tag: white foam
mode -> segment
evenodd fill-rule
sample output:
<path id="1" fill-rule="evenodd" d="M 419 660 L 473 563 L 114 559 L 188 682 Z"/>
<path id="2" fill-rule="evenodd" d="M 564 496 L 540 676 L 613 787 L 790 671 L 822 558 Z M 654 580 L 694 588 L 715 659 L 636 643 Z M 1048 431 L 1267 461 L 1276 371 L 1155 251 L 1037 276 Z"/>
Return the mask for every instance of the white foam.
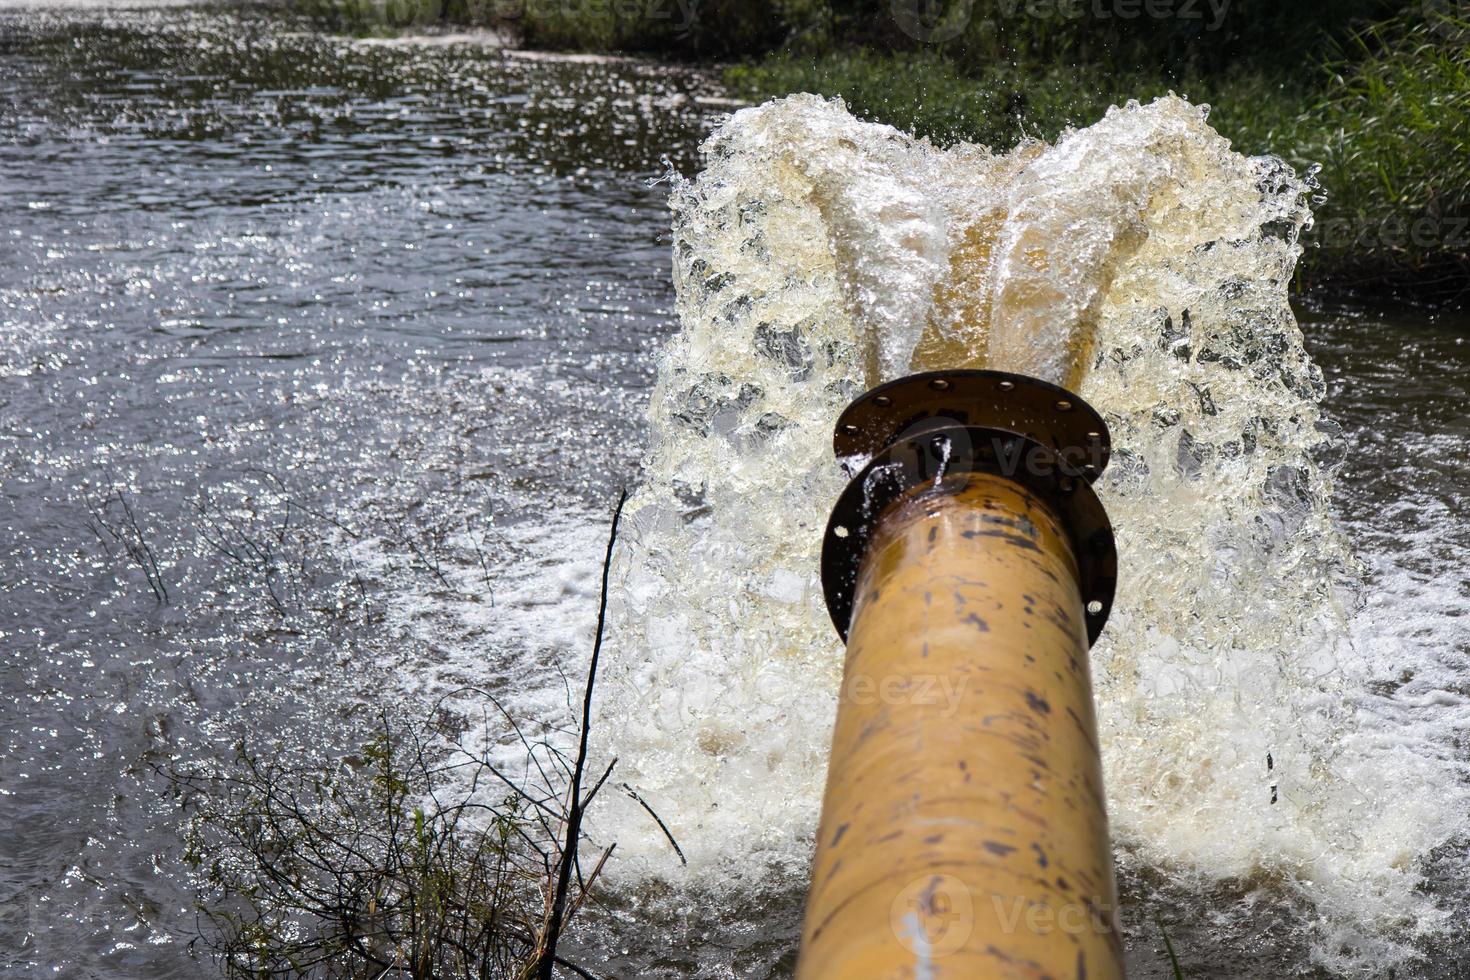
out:
<path id="1" fill-rule="evenodd" d="M 1196 879 L 1265 880 L 1316 905 L 1315 956 L 1335 969 L 1360 972 L 1406 958 L 1412 938 L 1436 927 L 1441 915 L 1417 888 L 1421 858 L 1457 831 L 1467 797 L 1446 740 L 1463 718 L 1463 699 L 1432 679 L 1422 701 L 1376 699 L 1372 685 L 1385 662 L 1436 660 L 1371 605 L 1359 615 L 1354 563 L 1328 513 L 1332 479 L 1314 463 L 1321 382 L 1285 299 L 1312 188 L 1277 160 L 1239 156 L 1207 126 L 1204 111 L 1174 97 L 1120 110 L 1049 148 L 1029 144 L 1005 156 L 967 145 L 945 150 L 850 116 L 840 104 L 801 95 L 737 113 L 706 143 L 707 170 L 675 188 L 675 274 L 681 330 L 664 351 L 652 407 L 646 482 L 628 507 L 628 535 L 615 567 L 612 647 L 599 692 L 598 732 L 624 775 L 661 813 L 690 859 L 682 873 L 661 834 L 630 806 L 599 825 L 619 842 L 623 874 L 669 877 L 737 891 L 806 867 L 842 659 L 817 587 L 819 532 L 844 481 L 829 454 L 831 421 L 856 392 L 915 367 L 933 338 L 968 344 L 975 361 L 1067 379 L 1108 416 L 1118 453 L 1103 489 L 1119 538 L 1123 579 L 1112 621 L 1094 656 L 1112 816 L 1123 858 Z"/>

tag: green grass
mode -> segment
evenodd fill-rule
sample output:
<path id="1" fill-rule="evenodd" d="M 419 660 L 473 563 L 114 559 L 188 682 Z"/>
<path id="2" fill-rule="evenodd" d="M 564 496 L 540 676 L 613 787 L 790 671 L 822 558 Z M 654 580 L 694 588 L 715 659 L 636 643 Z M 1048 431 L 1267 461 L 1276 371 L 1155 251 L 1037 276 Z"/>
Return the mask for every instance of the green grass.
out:
<path id="1" fill-rule="evenodd" d="M 1160 932 L 1170 964 L 1174 980 L 1186 980 L 1186 977 L 1168 934 L 1161 919 L 1156 917 L 1155 922 Z"/>
<path id="2" fill-rule="evenodd" d="M 1258 74 L 1238 75 L 1215 80 L 1171 81 L 1141 72 L 1103 72 L 1088 66 L 989 66 L 970 73 L 955 59 L 933 54 L 882 55 L 857 51 L 806 57 L 786 55 L 730 67 L 725 72 L 726 81 L 739 94 L 755 101 L 799 91 L 842 97 L 853 112 L 863 118 L 884 122 L 946 144 L 961 140 L 1006 149 L 1025 136 L 1053 140 L 1067 127 L 1087 125 L 1099 119 L 1109 106 L 1134 98 L 1146 101 L 1171 91 L 1214 106 L 1212 123 L 1249 153 L 1268 146 L 1282 122 L 1296 113 L 1306 93 Z"/>
<path id="3" fill-rule="evenodd" d="M 1455 22 L 1421 23 L 1399 21 L 1362 33 L 1332 68 L 1330 80 L 1295 121 L 1292 145 L 1283 148 L 1298 164 L 1313 161 L 1323 166 L 1319 178 L 1330 197 L 1320 216 L 1320 261 L 1344 276 L 1453 287 L 1470 275 L 1470 26 Z"/>
<path id="4" fill-rule="evenodd" d="M 1064 128 L 1095 122 L 1109 106 L 1134 98 L 1144 101 L 1171 91 L 1213 106 L 1211 123 L 1245 153 L 1276 152 L 1303 171 L 1316 165 L 1326 199 L 1315 208 L 1318 220 L 1303 263 L 1305 280 L 1411 290 L 1426 298 L 1465 298 L 1470 265 L 1470 28 L 1452 21 L 1425 22 L 1414 13 L 1358 33 L 1307 69 L 1285 73 L 1261 68 L 1212 74 L 1185 72 L 1174 76 L 1098 65 L 982 64 L 942 53 L 842 51 L 811 55 L 782 54 L 728 68 L 726 80 L 737 93 L 755 101 L 800 90 L 843 98 L 856 114 L 947 143 L 963 140 L 1006 149 L 1025 136 L 1054 139 Z"/>

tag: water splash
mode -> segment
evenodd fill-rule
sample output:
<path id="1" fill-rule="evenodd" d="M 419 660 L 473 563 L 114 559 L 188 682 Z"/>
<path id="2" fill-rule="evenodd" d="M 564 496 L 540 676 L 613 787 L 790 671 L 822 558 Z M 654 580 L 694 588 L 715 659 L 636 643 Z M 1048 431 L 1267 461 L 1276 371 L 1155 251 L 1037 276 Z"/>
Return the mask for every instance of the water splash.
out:
<path id="1" fill-rule="evenodd" d="M 614 643 L 602 678 L 600 728 L 623 774 L 669 823 L 702 887 L 751 888 L 770 874 L 803 875 L 816 820 L 842 657 L 817 582 L 820 530 L 844 480 L 830 455 L 830 427 L 839 410 L 866 386 L 928 366 L 995 366 L 1073 385 L 1108 417 L 1117 452 L 1101 489 L 1116 526 L 1123 575 L 1110 626 L 1093 652 L 1112 817 L 1123 863 L 1165 870 L 1180 881 L 1239 881 L 1313 903 L 1314 958 L 1347 973 L 1402 960 L 1444 916 L 1417 888 L 1420 858 L 1453 835 L 1467 796 L 1455 761 L 1434 738 L 1386 738 L 1367 709 L 1371 658 L 1351 627 L 1358 596 L 1354 561 L 1329 515 L 1334 442 L 1316 407 L 1324 390 L 1286 299 L 1312 188 L 1277 159 L 1241 157 L 1206 124 L 1206 110 L 1174 97 L 1113 110 L 1094 126 L 1002 155 L 964 144 L 946 150 L 849 115 L 841 103 L 800 95 L 737 113 L 705 143 L 706 171 L 674 188 L 674 266 L 681 330 L 664 351 L 650 413 L 651 443 L 615 573 Z M 673 877 L 677 864 L 661 833 L 632 809 L 607 819 L 636 876 Z"/>

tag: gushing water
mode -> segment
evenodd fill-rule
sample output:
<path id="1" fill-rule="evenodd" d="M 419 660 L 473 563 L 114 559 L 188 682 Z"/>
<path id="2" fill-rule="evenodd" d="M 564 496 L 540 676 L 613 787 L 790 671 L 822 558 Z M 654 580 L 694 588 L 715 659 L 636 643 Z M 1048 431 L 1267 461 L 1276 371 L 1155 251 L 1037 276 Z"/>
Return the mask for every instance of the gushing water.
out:
<path id="1" fill-rule="evenodd" d="M 230 757 L 237 735 L 330 755 L 349 750 L 384 700 L 414 718 L 467 684 L 497 692 L 536 737 L 569 731 L 579 657 L 590 647 L 608 497 L 633 467 L 650 347 L 666 338 L 662 190 L 642 183 L 664 153 L 682 166 L 723 95 L 704 73 L 632 61 L 611 64 L 512 57 L 443 37 L 388 44 L 329 38 L 250 6 L 128 10 L 0 2 L 0 179 L 15 200 L 0 277 L 1 685 L 0 813 L 0 972 L 15 976 L 194 977 L 192 885 L 177 858 L 177 802 L 157 792 L 149 759 Z M 1057 150 L 930 149 L 817 102 L 743 113 L 711 145 L 711 170 L 676 190 L 683 333 L 672 345 L 653 415 L 649 478 L 621 556 L 619 628 L 595 735 L 624 756 L 597 805 L 631 872 L 689 915 L 672 928 L 621 912 L 624 889 L 603 892 L 616 911 L 577 932 L 621 976 L 780 976 L 799 914 L 840 657 L 813 579 L 815 538 L 841 483 L 826 443 L 835 412 L 871 380 L 924 364 L 1004 362 L 1071 379 L 1108 412 L 1124 449 L 1105 490 L 1126 551 L 1125 603 L 1096 652 L 1121 859 L 1188 907 L 1170 928 L 1180 952 L 1213 955 L 1220 976 L 1277 976 L 1296 967 L 1309 930 L 1319 958 L 1362 967 L 1437 922 L 1428 898 L 1413 895 L 1423 853 L 1465 818 L 1450 753 L 1470 723 L 1466 440 L 1470 346 L 1425 311 L 1341 310 L 1309 326 L 1354 456 L 1338 473 L 1337 515 L 1361 551 L 1368 589 L 1336 584 L 1345 608 L 1291 597 L 1343 547 L 1309 540 L 1326 523 L 1320 470 L 1345 449 L 1335 436 L 1315 441 L 1295 477 L 1316 411 L 1271 371 L 1309 372 L 1280 296 L 1301 205 L 1292 176 L 1227 154 L 1188 109 L 1126 114 L 1066 145 L 1091 169 L 1072 178 Z M 91 508 L 108 487 L 125 492 L 158 556 L 173 602 L 161 608 L 128 555 L 94 537 Z M 283 616 L 256 574 L 236 571 L 205 533 L 227 516 L 281 536 Z M 1026 271 L 1028 241 L 1068 242 L 1031 280 L 1076 311 L 995 291 Z M 1440 903 L 1466 894 L 1462 839 L 1436 849 L 1426 886 Z M 615 788 L 625 780 L 656 808 L 692 860 L 687 874 L 647 813 Z M 1027 233 L 1025 217 L 1100 230 L 1085 254 L 1071 233 Z M 1212 267 L 1247 298 L 1210 304 Z M 1143 948 L 1159 945 L 1146 907 L 1129 906 Z M 1281 955 L 1254 964 L 1231 953 L 1247 945 Z M 1003 355 L 1004 336 L 1046 343 Z M 1297 608 L 1321 621 L 1299 634 Z"/>
<path id="2" fill-rule="evenodd" d="M 1324 389 L 1286 299 L 1314 185 L 1272 157 L 1244 158 L 1206 124 L 1207 110 L 1175 97 L 1114 110 L 1094 126 L 1001 155 L 967 144 L 945 149 L 852 117 L 841 104 L 801 95 L 737 113 L 705 143 L 705 172 L 674 187 L 674 267 L 681 330 L 664 351 L 650 413 L 650 446 L 615 573 L 613 653 L 602 674 L 599 731 L 622 773 L 674 828 L 690 866 L 682 873 L 661 832 L 632 806 L 603 820 L 632 874 L 737 890 L 806 872 L 843 657 L 816 579 L 820 531 L 845 479 L 829 454 L 832 421 L 863 388 L 920 368 L 993 365 L 1072 385 L 1107 416 L 1117 451 L 1101 489 L 1117 530 L 1122 578 L 1110 625 L 1093 652 L 1111 813 L 1122 866 L 1162 870 L 1175 882 L 1227 881 L 1316 907 L 1301 923 L 1321 964 L 1350 973 L 1401 961 L 1445 916 L 1419 888 L 1422 857 L 1452 837 L 1468 799 L 1448 734 L 1468 717 L 1464 695 L 1450 695 L 1433 727 L 1396 728 L 1377 712 L 1369 683 L 1386 655 L 1363 630 L 1357 567 L 1328 511 L 1340 441 L 1317 410 Z"/>

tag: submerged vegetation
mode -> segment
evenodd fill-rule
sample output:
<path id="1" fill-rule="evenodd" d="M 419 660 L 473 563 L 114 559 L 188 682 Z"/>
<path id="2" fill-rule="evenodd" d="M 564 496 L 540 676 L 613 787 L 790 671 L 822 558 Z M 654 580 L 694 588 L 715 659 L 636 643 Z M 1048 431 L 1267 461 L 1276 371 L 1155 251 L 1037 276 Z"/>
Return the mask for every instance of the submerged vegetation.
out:
<path id="1" fill-rule="evenodd" d="M 1303 171 L 1318 167 L 1323 196 L 1303 267 L 1305 280 L 1413 290 L 1421 297 L 1465 299 L 1470 280 L 1470 5 L 1462 0 L 1310 0 L 1289 4 L 1256 0 L 704 0 L 300 0 L 321 17 L 357 28 L 441 21 L 494 25 L 528 47 L 628 52 L 727 61 L 726 79 L 736 94 L 755 101 L 803 90 L 843 98 L 856 113 L 944 142 L 962 139 L 1004 148 L 1027 136 L 1052 140 L 1067 127 L 1090 124 L 1111 105 L 1176 92 L 1214 107 L 1211 123 L 1245 153 L 1275 152 Z"/>
<path id="2" fill-rule="evenodd" d="M 185 859 L 200 878 L 201 938 L 227 978 L 300 978 L 361 976 L 531 978 L 555 935 L 549 930 L 550 884 L 562 856 L 553 820 L 556 796 L 498 784 L 489 759 L 439 759 L 420 730 L 397 727 L 385 719 L 378 734 L 340 764 L 293 765 L 241 746 L 235 767 L 227 771 L 171 774 L 192 801 L 193 816 Z"/>
<path id="3" fill-rule="evenodd" d="M 550 980 L 556 975 L 594 976 L 557 951 L 614 850 L 611 844 L 587 862 L 581 854 L 584 815 L 611 776 L 616 759 L 598 775 L 587 769 L 592 706 L 606 618 L 609 571 L 626 494 L 617 503 L 604 557 L 596 632 L 583 691 L 576 747 L 569 751 L 545 738 L 529 738 L 493 693 L 469 687 L 445 695 L 422 725 L 397 724 L 387 712 L 355 753 L 325 761 L 284 759 L 263 748 L 239 743 L 233 763 L 195 768 L 159 767 L 189 812 L 183 859 L 195 875 L 201 942 L 226 977 L 242 980 L 376 977 Z M 509 769 L 494 744 L 518 746 L 521 755 Z M 482 709 L 478 727 L 467 724 L 465 701 Z M 469 729 L 480 738 L 439 737 Z"/>

